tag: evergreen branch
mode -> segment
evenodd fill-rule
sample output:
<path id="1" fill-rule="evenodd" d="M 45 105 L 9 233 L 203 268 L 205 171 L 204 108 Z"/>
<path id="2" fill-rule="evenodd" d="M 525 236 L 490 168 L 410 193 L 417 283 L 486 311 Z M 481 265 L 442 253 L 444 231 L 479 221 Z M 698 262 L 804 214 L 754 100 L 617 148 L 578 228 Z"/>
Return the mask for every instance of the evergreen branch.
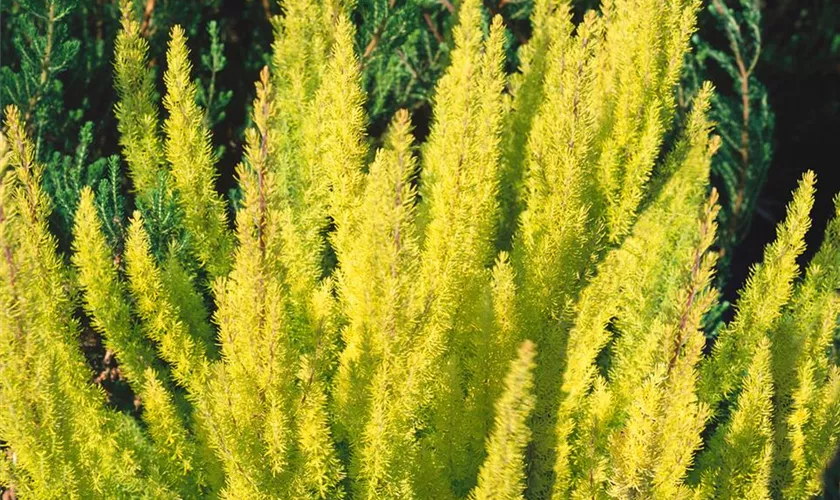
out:
<path id="1" fill-rule="evenodd" d="M 444 42 L 444 40 L 431 18 L 431 15 L 428 13 L 424 13 L 423 17 L 430 31 L 433 35 L 436 41 L 440 44 Z"/>
<path id="2" fill-rule="evenodd" d="M 791 295 L 794 277 L 798 274 L 797 258 L 804 250 L 804 236 L 810 225 L 809 213 L 813 203 L 815 177 L 812 172 L 806 172 L 801 181 L 792 201 L 788 207 L 788 215 L 784 223 L 778 227 L 776 240 L 766 248 L 763 262 L 753 268 L 750 277 L 740 295 L 738 312 L 734 320 L 720 334 L 714 346 L 713 355 L 703 365 L 700 392 L 704 401 L 714 408 L 723 398 L 729 396 L 737 387 L 743 371 L 753 356 L 758 340 L 767 334 Z"/>
<path id="3" fill-rule="evenodd" d="M 772 430 L 772 399 L 773 389 L 770 365 L 770 341 L 764 336 L 758 342 L 744 380 L 742 392 L 738 397 L 737 406 L 729 422 L 720 428 L 712 439 L 705 454 L 699 459 L 702 478 L 701 490 L 710 498 L 768 498 L 773 457 Z"/>
<path id="4" fill-rule="evenodd" d="M 525 340 L 519 349 L 518 359 L 512 362 L 505 380 L 505 390 L 496 404 L 496 414 L 494 428 L 487 443 L 487 456 L 479 474 L 478 485 L 469 496 L 476 499 L 507 499 L 524 498 L 525 474 L 524 451 L 530 436 L 526 421 L 534 407 L 533 384 L 533 374 L 535 350 L 531 342 Z"/>
<path id="5" fill-rule="evenodd" d="M 226 274 L 229 268 L 229 254 L 233 243 L 227 226 L 225 202 L 215 190 L 215 179 L 214 160 L 211 149 L 211 133 L 203 124 L 203 114 L 196 104 L 196 84 L 190 80 L 191 65 L 189 61 L 184 32 L 180 26 L 175 26 L 172 31 L 167 54 L 168 68 L 164 75 L 167 91 L 163 104 L 169 112 L 169 117 L 165 120 L 164 127 L 167 139 L 165 148 L 166 156 L 172 167 L 173 186 L 178 194 L 177 200 L 184 213 L 184 224 L 189 234 L 193 237 L 197 256 L 212 278 Z"/>
<path id="6" fill-rule="evenodd" d="M 756 50 L 748 66 L 746 65 L 739 46 L 740 34 L 740 27 L 732 22 L 728 23 L 726 32 L 737 67 L 740 86 L 742 121 L 739 150 L 742 165 L 740 170 L 739 183 L 736 190 L 738 194 L 734 202 L 732 224 L 738 223 L 743 207 L 748 170 L 750 166 L 750 138 L 749 133 L 751 120 L 750 115 L 751 110 L 750 99 L 751 94 L 749 82 L 760 55 L 760 38 L 756 40 Z M 720 0 L 712 0 L 719 16 L 732 20 L 732 16 Z M 730 230 L 734 232 L 734 227 Z"/>
<path id="7" fill-rule="evenodd" d="M 450 1 L 451 0 L 438 0 L 447 10 L 450 14 L 455 14 L 456 10 L 454 6 Z"/>
<path id="8" fill-rule="evenodd" d="M 52 53 L 55 23 L 55 3 L 50 1 L 47 15 L 45 20 L 47 27 L 45 47 L 41 61 L 41 71 L 39 77 L 39 85 L 31 97 L 28 104 L 26 113 L 23 118 L 23 123 L 31 123 L 32 114 L 39 100 L 50 75 L 50 60 Z"/>

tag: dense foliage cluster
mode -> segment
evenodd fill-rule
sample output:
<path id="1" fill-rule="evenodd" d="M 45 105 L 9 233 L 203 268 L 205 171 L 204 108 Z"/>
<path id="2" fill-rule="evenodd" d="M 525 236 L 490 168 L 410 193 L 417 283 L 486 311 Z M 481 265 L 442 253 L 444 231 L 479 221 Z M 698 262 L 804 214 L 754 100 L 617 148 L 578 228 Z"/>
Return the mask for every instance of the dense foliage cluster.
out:
<path id="1" fill-rule="evenodd" d="M 20 108 L 35 143 L 36 157 L 46 165 L 44 187 L 55 203 L 50 225 L 63 249 L 69 248 L 73 216 L 83 186 L 118 195 L 127 184 L 111 166 L 119 136 L 110 112 L 117 99 L 109 84 L 112 72 L 111 56 L 120 28 L 120 12 L 115 2 L 96 0 L 13 0 L 0 6 L 4 29 L 0 33 L 0 57 L 4 65 L 0 73 L 0 97 Z M 718 244 L 725 250 L 718 275 L 720 284 L 729 280 L 728 264 L 734 247 L 742 239 L 756 208 L 756 199 L 765 178 L 772 151 L 773 116 L 768 107 L 766 93 L 755 75 L 755 62 L 762 51 L 761 12 L 755 0 L 741 0 L 735 8 L 722 1 L 710 3 L 700 17 L 701 30 L 692 40 L 697 50 L 687 55 L 687 65 L 678 99 L 681 116 L 704 80 L 714 81 L 718 89 L 713 98 L 712 115 L 724 140 L 721 152 L 713 161 L 713 184 L 722 190 L 722 230 Z M 264 51 L 281 5 L 269 0 L 249 0 L 233 5 L 223 0 L 199 2 L 164 2 L 156 0 L 132 0 L 131 7 L 140 25 L 141 36 L 150 42 L 149 66 L 161 69 L 170 25 L 180 24 L 199 51 L 196 70 L 197 100 L 205 110 L 205 121 L 218 139 L 214 152 L 220 156 L 218 184 L 236 206 L 241 194 L 233 183 L 234 165 L 237 161 L 254 92 L 248 81 L 239 77 L 242 71 L 256 75 L 268 59 Z M 370 130 L 377 139 L 398 108 L 410 109 L 424 139 L 429 121 L 429 103 L 438 79 L 449 64 L 457 2 L 430 0 L 359 0 L 348 12 L 356 27 L 354 41 L 360 64 Z M 484 1 L 489 13 L 502 15 L 505 26 L 505 64 L 508 71 L 520 66 L 517 48 L 534 34 L 529 19 L 534 7 L 533 0 Z M 592 0 L 572 1 L 576 18 L 599 4 Z M 124 222 L 124 216 L 112 203 L 107 218 Z M 503 235 L 510 236 L 515 215 L 504 220 Z M 153 208 L 160 214 L 167 212 L 159 205 Z M 153 87 L 161 93 L 160 78 Z M 747 72 L 743 62 L 753 63 Z"/>
<path id="2" fill-rule="evenodd" d="M 216 187 L 220 153 L 212 132 L 230 97 L 213 80 L 226 65 L 215 24 L 208 29 L 212 49 L 202 63 L 211 76 L 206 84 L 196 80 L 184 28 L 170 29 L 160 95 L 147 32 L 154 19 L 123 2 L 113 56 L 120 154 L 86 166 L 93 126 L 85 126 L 76 155 L 52 164 L 42 155 L 38 117 L 17 105 L 6 107 L 0 152 L 0 485 L 17 498 L 738 498 L 809 498 L 823 491 L 823 472 L 840 442 L 840 371 L 832 344 L 840 307 L 840 198 L 821 247 L 800 273 L 816 179 L 804 174 L 777 234 L 741 291 L 732 321 L 720 322 L 715 270 L 755 197 L 745 189 L 767 169 L 763 135 L 772 121 L 768 112 L 715 133 L 712 118 L 727 106 L 708 83 L 680 86 L 700 7 L 696 0 L 607 0 L 576 23 L 569 2 L 535 0 L 529 13 L 531 34 L 516 52 L 518 71 L 509 73 L 510 37 L 500 14 L 489 20 L 480 0 L 458 2 L 446 68 L 435 85 L 429 139 L 417 145 L 408 110 L 395 111 L 379 148 L 366 136 L 370 113 L 390 113 L 388 92 L 407 92 L 398 77 L 370 96 L 361 60 L 382 49 L 384 68 L 399 50 L 377 40 L 410 4 L 355 28 L 359 6 L 336 0 L 289 0 L 275 21 L 270 60 L 257 80 L 235 200 L 221 196 Z M 134 402 L 128 410 L 94 382 L 79 343 L 80 332 L 95 330 Z M 751 71 L 728 67 L 722 50 L 703 46 L 741 87 L 741 116 L 762 103 Z M 744 40 L 735 14 L 721 6 L 732 51 L 749 65 L 757 43 Z M 55 211 L 65 222 L 66 255 L 53 231 Z M 713 171 L 723 179 L 724 218 L 710 179 Z M 759 22 L 747 5 L 744 17 L 750 30 Z M 127 200 L 121 185 L 124 166 L 131 186 Z M 60 50 L 69 55 L 79 45 L 67 40 Z M 360 52 L 357 37 L 374 32 Z M 748 141 L 730 143 L 736 131 Z"/>

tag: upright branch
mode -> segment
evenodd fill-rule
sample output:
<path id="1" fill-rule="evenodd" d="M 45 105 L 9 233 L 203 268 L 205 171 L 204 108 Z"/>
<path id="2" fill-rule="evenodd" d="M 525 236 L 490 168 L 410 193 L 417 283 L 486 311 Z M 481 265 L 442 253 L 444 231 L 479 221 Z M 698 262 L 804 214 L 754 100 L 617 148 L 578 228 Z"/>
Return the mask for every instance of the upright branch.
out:
<path id="1" fill-rule="evenodd" d="M 221 276 L 227 273 L 232 245 L 231 235 L 228 229 L 226 204 L 215 188 L 215 159 L 212 151 L 211 136 L 203 121 L 203 113 L 196 104 L 196 83 L 190 80 L 191 65 L 184 32 L 179 25 L 172 29 L 167 56 L 168 68 L 164 75 L 167 92 L 164 98 L 164 105 L 169 114 L 164 124 L 166 136 L 165 151 L 167 159 L 171 165 L 172 184 L 178 195 L 177 200 L 184 214 L 184 226 L 194 241 L 196 256 L 212 277 Z"/>

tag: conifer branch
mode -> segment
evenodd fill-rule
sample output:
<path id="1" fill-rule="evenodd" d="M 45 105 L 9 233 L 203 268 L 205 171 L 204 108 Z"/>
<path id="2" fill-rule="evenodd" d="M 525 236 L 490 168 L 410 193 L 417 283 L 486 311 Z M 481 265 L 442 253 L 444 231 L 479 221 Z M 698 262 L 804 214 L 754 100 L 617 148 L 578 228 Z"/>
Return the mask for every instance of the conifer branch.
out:
<path id="1" fill-rule="evenodd" d="M 770 476 L 773 458 L 772 427 L 772 374 L 770 368 L 770 341 L 764 336 L 757 343 L 736 407 L 728 424 L 719 429 L 709 445 L 708 449 L 700 461 L 702 476 L 701 490 L 710 498 L 769 498 Z"/>
<path id="2" fill-rule="evenodd" d="M 159 172 L 162 168 L 165 160 L 159 130 L 157 103 L 152 100 L 155 92 L 152 70 L 148 67 L 148 43 L 141 35 L 139 24 L 133 18 L 131 2 L 125 1 L 121 3 L 122 11 L 122 28 L 115 43 L 115 85 L 119 98 L 115 111 L 117 116 L 120 141 L 134 186 L 141 199 L 147 197 L 156 184 Z"/>
<path id="3" fill-rule="evenodd" d="M 796 259 L 804 250 L 804 236 L 810 225 L 809 213 L 813 203 L 815 177 L 812 172 L 806 172 L 801 181 L 788 208 L 788 214 L 783 224 L 778 227 L 776 240 L 766 248 L 763 262 L 754 267 L 745 288 L 740 292 L 738 312 L 733 322 L 722 331 L 714 346 L 713 355 L 703 365 L 700 392 L 704 401 L 714 408 L 721 399 L 730 395 L 738 385 L 742 373 L 753 355 L 758 339 L 767 334 L 792 294 L 793 280 L 799 272 Z"/>
<path id="4" fill-rule="evenodd" d="M 166 156 L 172 167 L 173 186 L 178 194 L 177 200 L 184 213 L 184 223 L 189 234 L 194 238 L 197 256 L 212 277 L 225 275 L 229 268 L 229 255 L 232 247 L 231 236 L 227 227 L 225 202 L 215 190 L 215 173 L 210 131 L 204 126 L 203 114 L 196 104 L 196 84 L 190 80 L 191 65 L 184 32 L 179 25 L 172 29 L 167 56 L 168 68 L 164 75 L 167 91 L 163 102 L 169 114 L 164 124 L 166 136 Z"/>
<path id="5" fill-rule="evenodd" d="M 493 432 L 487 443 L 487 456 L 479 474 L 478 484 L 470 497 L 477 499 L 505 499 L 524 498 L 525 476 L 524 451 L 530 436 L 527 419 L 534 406 L 533 385 L 533 374 L 535 351 L 533 344 L 526 340 L 519 348 L 518 359 L 512 362 L 505 380 L 505 389 L 501 397 L 496 403 L 496 414 Z"/>

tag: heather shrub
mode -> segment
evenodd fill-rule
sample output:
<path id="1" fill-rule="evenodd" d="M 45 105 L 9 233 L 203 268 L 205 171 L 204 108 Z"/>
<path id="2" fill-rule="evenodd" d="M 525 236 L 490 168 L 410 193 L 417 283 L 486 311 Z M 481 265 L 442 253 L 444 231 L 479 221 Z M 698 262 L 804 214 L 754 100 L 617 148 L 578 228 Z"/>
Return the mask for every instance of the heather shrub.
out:
<path id="1" fill-rule="evenodd" d="M 822 492 L 821 477 L 840 439 L 840 375 L 831 346 L 840 306 L 840 217 L 830 222 L 820 251 L 799 271 L 815 190 L 815 175 L 805 173 L 772 242 L 739 295 L 734 319 L 705 334 L 719 300 L 714 278 L 718 256 L 718 194 L 709 184 L 713 156 L 722 147 L 709 115 L 715 89 L 700 84 L 684 117 L 678 118 L 677 91 L 699 6 L 695 0 L 606 0 L 575 25 L 568 3 L 536 0 L 531 15 L 533 35 L 519 51 L 520 71 L 506 73 L 506 29 L 499 15 L 488 22 L 478 0 L 459 3 L 450 63 L 434 90 L 431 134 L 421 146 L 414 139 L 409 111 L 396 111 L 380 148 L 366 138 L 365 94 L 349 5 L 336 1 L 290 0 L 276 24 L 270 63 L 260 73 L 242 160 L 236 171 L 242 199 L 233 210 L 215 187 L 218 158 L 182 27 L 170 31 L 160 100 L 140 20 L 126 1 L 113 56 L 121 155 L 108 163 L 114 179 L 123 166 L 132 185 L 127 207 L 114 182 L 81 189 L 74 209 L 70 254 L 60 253 L 48 221 L 54 203 L 42 186 L 44 171 L 19 109 L 7 106 L 0 153 L 0 481 L 17 498 L 640 498 L 809 498 Z M 118 411 L 92 377 L 77 339 L 86 328 L 97 332 L 134 397 L 135 411 Z"/>

